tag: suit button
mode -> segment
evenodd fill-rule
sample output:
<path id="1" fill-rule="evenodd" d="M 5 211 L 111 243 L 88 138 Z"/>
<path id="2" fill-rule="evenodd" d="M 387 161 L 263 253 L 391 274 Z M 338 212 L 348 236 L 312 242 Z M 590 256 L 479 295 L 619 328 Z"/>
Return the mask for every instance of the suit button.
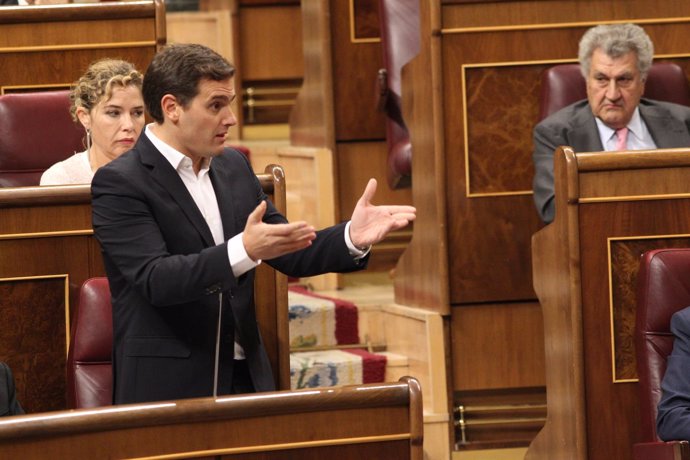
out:
<path id="1" fill-rule="evenodd" d="M 205 294 L 207 295 L 211 295 L 217 293 L 221 291 L 221 285 L 219 284 L 215 284 L 211 286 L 210 286 L 205 289 Z"/>

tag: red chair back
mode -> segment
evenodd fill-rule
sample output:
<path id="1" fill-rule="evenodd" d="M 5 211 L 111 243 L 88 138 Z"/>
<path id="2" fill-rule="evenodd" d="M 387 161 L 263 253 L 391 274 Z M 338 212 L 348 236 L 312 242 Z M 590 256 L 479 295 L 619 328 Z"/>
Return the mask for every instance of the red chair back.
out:
<path id="1" fill-rule="evenodd" d="M 581 73 L 579 64 L 562 64 L 547 69 L 542 75 L 542 79 L 540 99 L 540 114 L 539 121 L 564 107 L 587 97 L 585 80 Z M 644 97 L 651 99 L 680 104 L 690 106 L 690 86 L 687 78 L 682 68 L 675 63 L 665 62 L 655 62 L 650 69 L 645 87 Z"/>
<path id="2" fill-rule="evenodd" d="M 0 186 L 5 187 L 38 185 L 43 172 L 55 163 L 63 160 L 75 153 L 85 149 L 83 141 L 85 134 L 84 129 L 72 120 L 69 111 L 70 102 L 68 90 L 5 94 L 0 97 Z"/>
<path id="3" fill-rule="evenodd" d="M 112 404 L 113 397 L 112 370 L 112 316 L 111 297 L 107 278 L 99 277 L 86 280 L 81 287 L 78 308 L 73 321 L 67 364 L 67 395 L 69 408 L 79 408 L 100 407 Z"/>
<path id="4" fill-rule="evenodd" d="M 640 409 L 642 437 L 641 442 L 657 441 L 656 424 L 657 406 L 661 396 L 660 384 L 666 370 L 667 358 L 673 347 L 673 336 L 670 330 L 670 319 L 674 313 L 690 305 L 690 249 L 660 249 L 647 252 L 642 257 L 638 276 L 635 342 L 640 395 Z"/>

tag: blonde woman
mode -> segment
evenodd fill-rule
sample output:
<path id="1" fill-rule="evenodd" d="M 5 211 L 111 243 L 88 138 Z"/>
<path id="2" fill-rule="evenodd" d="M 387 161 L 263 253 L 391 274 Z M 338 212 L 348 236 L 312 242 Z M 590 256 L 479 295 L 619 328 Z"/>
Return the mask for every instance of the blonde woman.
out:
<path id="1" fill-rule="evenodd" d="M 78 153 L 52 166 L 41 175 L 40 185 L 89 184 L 96 170 L 119 156 L 133 147 L 142 131 L 145 121 L 145 111 L 141 88 L 143 79 L 141 75 L 132 64 L 125 61 L 112 59 L 102 59 L 91 64 L 84 75 L 76 82 L 70 93 L 72 118 L 83 126 L 86 132 L 86 150 Z"/>

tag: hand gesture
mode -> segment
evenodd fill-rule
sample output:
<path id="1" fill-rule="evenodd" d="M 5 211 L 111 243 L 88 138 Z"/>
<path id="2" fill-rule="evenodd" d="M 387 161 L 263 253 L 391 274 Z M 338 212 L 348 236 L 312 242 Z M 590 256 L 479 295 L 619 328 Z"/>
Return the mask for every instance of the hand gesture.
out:
<path id="1" fill-rule="evenodd" d="M 350 237 L 354 245 L 359 248 L 368 247 L 382 240 L 390 232 L 404 227 L 416 218 L 416 210 L 413 206 L 397 205 L 386 205 L 376 206 L 371 203 L 377 187 L 377 181 L 372 178 L 368 183 L 363 194 L 358 201 L 352 215 L 350 227 Z"/>
<path id="2" fill-rule="evenodd" d="M 310 246 L 316 236 L 315 229 L 305 222 L 299 222 L 283 224 L 267 224 L 262 221 L 266 208 L 266 202 L 262 201 L 249 216 L 246 223 L 242 239 L 247 255 L 254 261 L 261 259 L 269 260 Z"/>

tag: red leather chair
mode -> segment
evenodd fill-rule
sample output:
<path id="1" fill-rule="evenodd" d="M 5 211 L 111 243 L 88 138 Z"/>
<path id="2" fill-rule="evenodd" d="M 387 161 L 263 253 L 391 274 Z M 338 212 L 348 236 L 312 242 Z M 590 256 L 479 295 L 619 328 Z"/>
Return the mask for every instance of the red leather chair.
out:
<path id="1" fill-rule="evenodd" d="M 419 9 L 419 0 L 379 0 L 379 12 L 384 69 L 379 69 L 379 107 L 386 114 L 386 135 L 388 150 L 388 162 L 387 177 L 389 186 L 394 189 L 411 186 L 411 166 L 412 150 L 409 133 L 401 113 L 401 68 L 420 52 Z"/>
<path id="2" fill-rule="evenodd" d="M 69 408 L 86 408 L 112 405 L 112 316 L 111 297 L 107 277 L 98 277 L 86 280 L 80 290 L 78 309 L 74 316 L 67 362 L 67 396 Z"/>
<path id="3" fill-rule="evenodd" d="M 640 395 L 640 410 L 641 442 L 633 446 L 633 460 L 690 459 L 690 446 L 687 441 L 677 441 L 665 442 L 659 441 L 656 431 L 657 406 L 661 396 L 660 384 L 666 369 L 667 356 L 671 353 L 673 345 L 673 336 L 670 330 L 670 319 L 674 313 L 690 305 L 690 249 L 660 249 L 647 252 L 642 257 L 638 274 L 635 342 Z"/>
<path id="4" fill-rule="evenodd" d="M 547 69 L 542 75 L 540 99 L 540 120 L 568 105 L 587 97 L 585 81 L 581 73 L 579 64 L 562 64 Z M 645 87 L 644 97 L 651 99 L 680 104 L 690 106 L 690 87 L 686 76 L 682 68 L 675 63 L 665 62 L 655 62 L 650 69 Z"/>
<path id="5" fill-rule="evenodd" d="M 69 111 L 69 90 L 39 92 L 6 94 L 0 97 L 0 187 L 39 185 L 40 177 L 45 170 L 56 162 L 66 159 L 74 153 L 84 150 L 85 130 L 72 120 Z"/>

